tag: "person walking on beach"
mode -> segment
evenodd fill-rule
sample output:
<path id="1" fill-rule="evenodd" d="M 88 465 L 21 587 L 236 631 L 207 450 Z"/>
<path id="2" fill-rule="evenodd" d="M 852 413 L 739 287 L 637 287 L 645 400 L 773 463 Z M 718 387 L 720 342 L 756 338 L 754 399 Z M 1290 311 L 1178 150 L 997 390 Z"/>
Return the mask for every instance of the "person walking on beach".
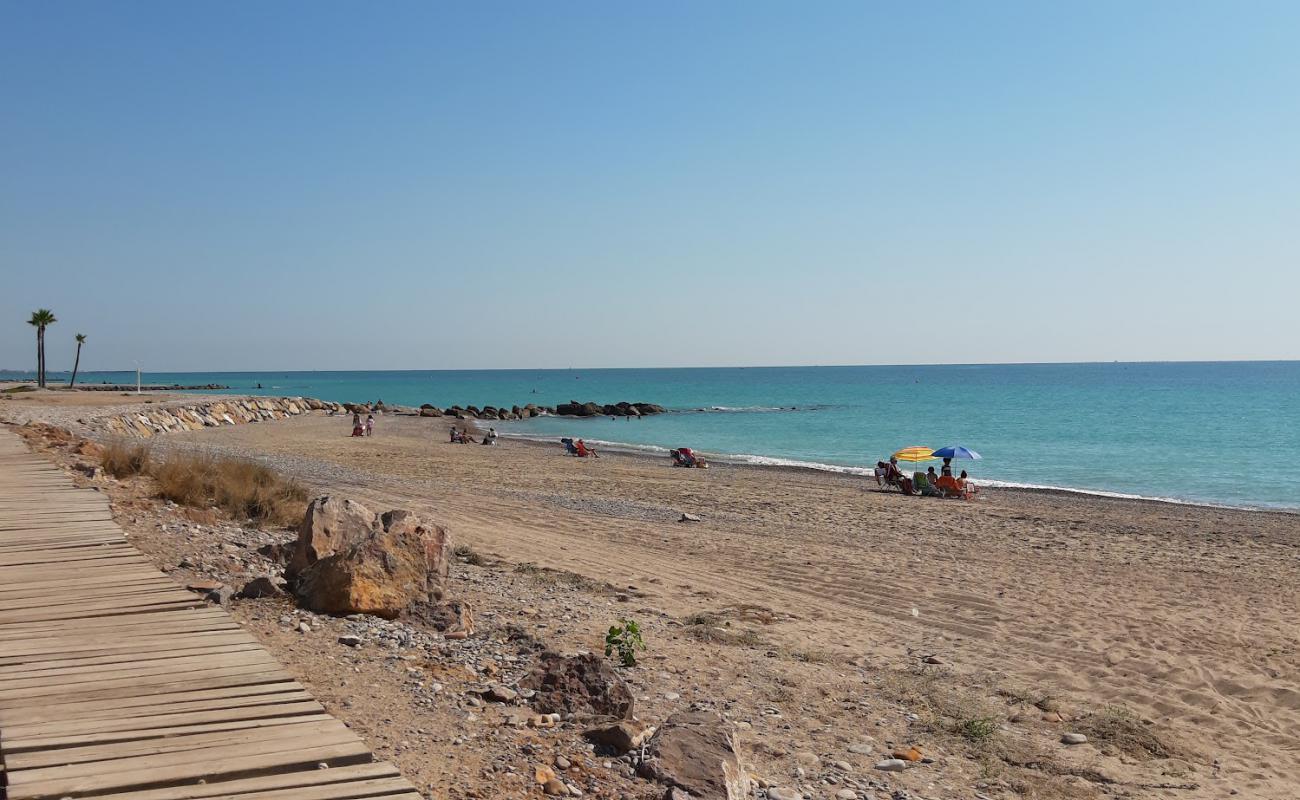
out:
<path id="1" fill-rule="evenodd" d="M 365 427 L 366 436 L 372 436 L 374 428 L 374 418 L 373 414 L 368 414 Z"/>

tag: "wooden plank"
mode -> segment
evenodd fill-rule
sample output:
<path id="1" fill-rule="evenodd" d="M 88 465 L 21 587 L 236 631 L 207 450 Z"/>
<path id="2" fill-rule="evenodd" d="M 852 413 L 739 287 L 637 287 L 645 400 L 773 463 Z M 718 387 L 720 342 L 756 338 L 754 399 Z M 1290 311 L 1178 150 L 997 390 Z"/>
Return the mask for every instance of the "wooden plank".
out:
<path id="1" fill-rule="evenodd" d="M 310 713 L 321 713 L 325 709 L 313 700 L 305 699 L 293 702 L 237 707 L 224 706 L 220 708 L 206 711 L 180 711 L 134 716 L 125 716 L 96 720 L 67 720 L 50 723 L 37 723 L 25 725 L 6 725 L 5 734 L 9 747 L 26 739 L 73 735 L 86 735 L 116 731 L 141 731 L 215 722 L 294 716 Z"/>
<path id="2" fill-rule="evenodd" d="M 291 773 L 203 783 L 101 795 L 86 796 L 83 800 L 199 800 L 216 797 L 238 797 L 242 800 L 245 794 L 286 789 L 291 790 L 336 785 L 334 790 L 341 792 L 330 797 L 352 797 L 345 784 L 364 783 L 369 780 L 398 777 L 398 771 L 386 761 L 335 767 L 327 770 L 316 769 Z"/>
<path id="3" fill-rule="evenodd" d="M 277 743 L 276 749 L 268 750 L 261 744 L 196 750 L 181 754 L 173 753 L 122 759 L 115 761 L 9 772 L 8 800 L 36 800 L 40 798 L 74 796 L 128 789 L 140 789 L 201 780 L 213 781 L 223 775 L 246 776 L 274 770 L 313 769 L 318 763 L 333 764 L 359 763 L 371 757 L 369 751 L 360 740 L 348 743 L 303 747 L 298 743 L 297 749 L 278 749 L 288 743 Z M 100 771 L 111 766 L 112 772 Z"/>
<path id="4" fill-rule="evenodd" d="M 208 723 L 157 729 L 146 735 L 141 731 L 117 731 L 86 735 L 67 735 L 45 739 L 19 740 L 6 747 L 6 765 L 9 770 L 31 769 L 54 765 L 111 760 L 139 755 L 187 750 L 217 742 L 228 744 L 253 741 L 276 741 L 287 737 L 321 736 L 320 732 L 308 732 L 308 729 L 323 730 L 331 724 L 338 726 L 339 722 L 325 713 L 308 714 Z"/>
<path id="5" fill-rule="evenodd" d="M 250 706 L 300 700 L 309 697 L 298 683 L 287 679 L 280 682 L 222 687 L 203 687 L 175 692 L 164 692 L 124 697 L 77 701 L 44 703 L 39 705 L 0 710 L 0 725 L 34 724 L 74 719 L 124 718 L 134 715 L 148 715 L 170 712 L 197 711 L 221 708 Z"/>

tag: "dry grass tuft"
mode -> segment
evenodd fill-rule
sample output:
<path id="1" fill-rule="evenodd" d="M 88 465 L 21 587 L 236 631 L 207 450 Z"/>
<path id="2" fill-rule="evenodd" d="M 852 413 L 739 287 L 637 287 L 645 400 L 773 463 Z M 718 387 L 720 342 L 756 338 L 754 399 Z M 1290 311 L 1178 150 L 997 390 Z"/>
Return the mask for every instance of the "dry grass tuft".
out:
<path id="1" fill-rule="evenodd" d="M 150 460 L 150 451 L 147 444 L 116 438 L 105 446 L 101 462 L 104 470 L 116 478 L 124 478 L 140 474 L 146 471 Z"/>
<path id="2" fill-rule="evenodd" d="M 1113 750 L 1139 760 L 1180 758 L 1185 755 L 1180 749 L 1161 739 L 1156 733 L 1153 725 L 1144 722 L 1124 707 L 1112 706 L 1090 713 L 1075 721 L 1072 727 L 1087 736 L 1090 742 L 1103 751 Z"/>
<path id="3" fill-rule="evenodd" d="M 269 468 L 253 462 L 195 454 L 169 454 L 165 461 L 153 464 L 149 470 L 157 484 L 159 496 L 181 505 L 199 508 L 218 507 L 235 519 L 246 519 L 256 524 L 292 526 L 300 521 L 307 498 L 307 490 L 295 481 L 285 479 Z"/>

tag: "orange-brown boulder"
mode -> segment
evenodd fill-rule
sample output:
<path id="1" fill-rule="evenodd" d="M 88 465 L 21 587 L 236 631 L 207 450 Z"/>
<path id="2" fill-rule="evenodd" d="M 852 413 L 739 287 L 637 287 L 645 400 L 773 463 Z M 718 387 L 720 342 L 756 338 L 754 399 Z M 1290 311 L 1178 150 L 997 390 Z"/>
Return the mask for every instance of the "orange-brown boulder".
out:
<path id="1" fill-rule="evenodd" d="M 393 619 L 412 604 L 438 601 L 445 590 L 452 553 L 449 537 L 445 529 L 425 522 L 407 511 L 391 511 L 377 517 L 374 526 L 359 537 L 337 544 L 338 549 L 331 555 L 321 557 L 298 574 L 295 592 L 305 608 L 324 613 L 366 613 Z"/>

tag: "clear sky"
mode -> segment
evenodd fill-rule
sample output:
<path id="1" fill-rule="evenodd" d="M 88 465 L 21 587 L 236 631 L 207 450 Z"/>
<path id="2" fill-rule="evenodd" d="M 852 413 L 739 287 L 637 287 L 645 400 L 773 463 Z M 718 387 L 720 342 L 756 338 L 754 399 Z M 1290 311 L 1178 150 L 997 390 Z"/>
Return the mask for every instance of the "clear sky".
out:
<path id="1" fill-rule="evenodd" d="M 57 2 L 0 2 L 0 368 L 34 364 L 30 310 L 50 306 L 61 321 L 49 331 L 50 368 L 71 367 L 73 333 L 89 334 L 82 369 L 129 368 L 137 358 L 152 370 L 556 367 L 1273 358 L 1300 358 L 1300 2 L 759 2 Z"/>

